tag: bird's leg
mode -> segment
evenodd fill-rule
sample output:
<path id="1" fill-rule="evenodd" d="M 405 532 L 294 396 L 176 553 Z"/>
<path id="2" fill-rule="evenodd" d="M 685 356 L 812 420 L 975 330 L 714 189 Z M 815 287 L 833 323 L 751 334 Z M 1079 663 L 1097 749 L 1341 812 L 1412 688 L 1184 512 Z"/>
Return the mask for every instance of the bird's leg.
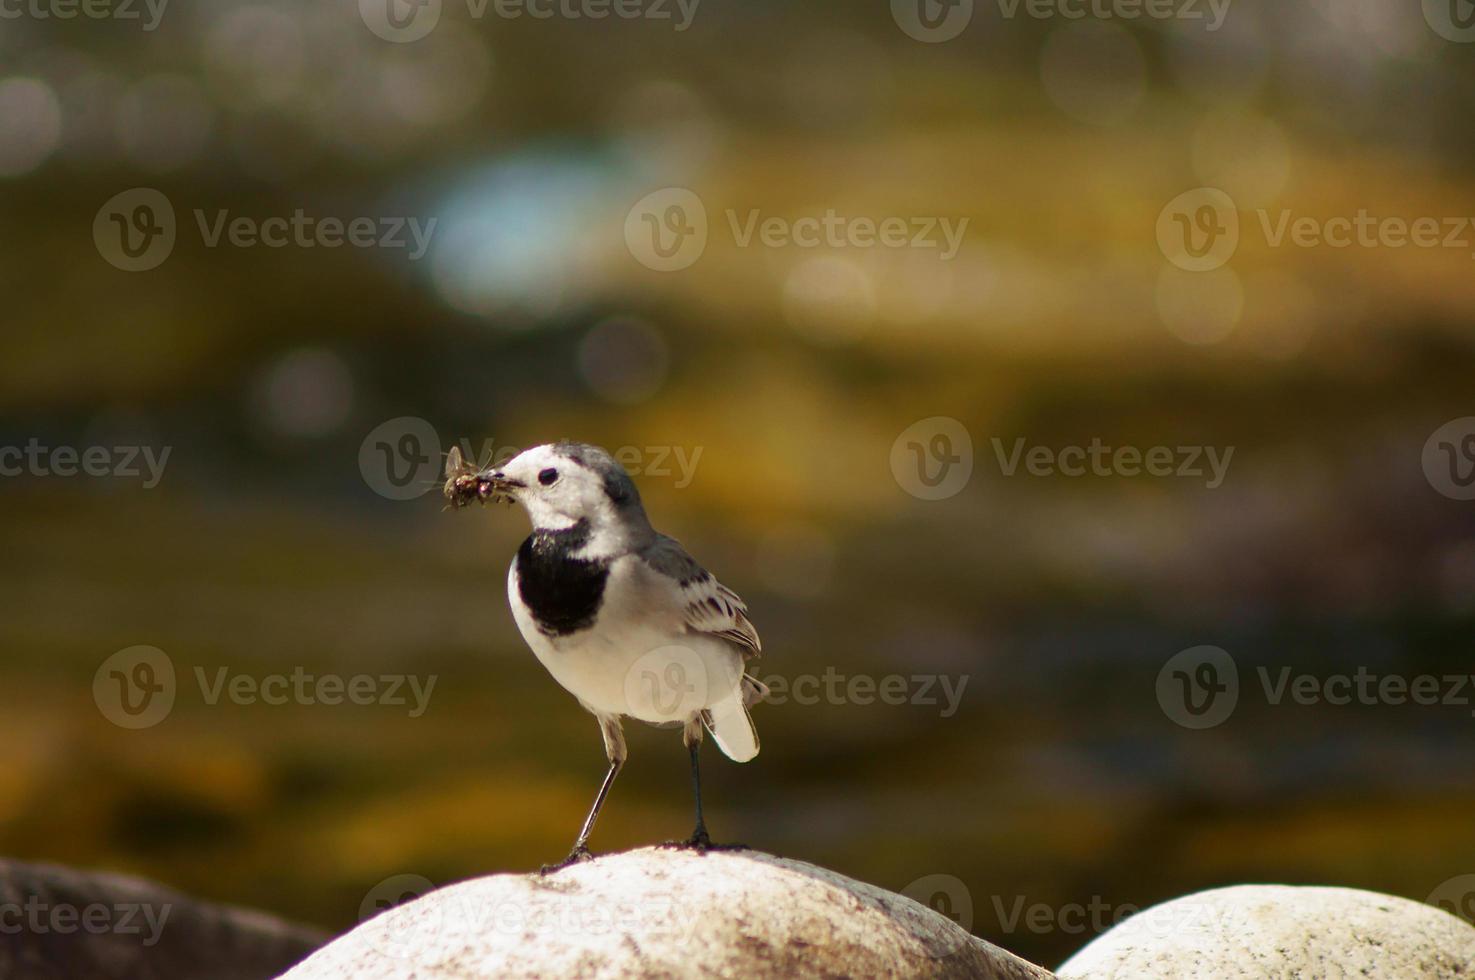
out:
<path id="1" fill-rule="evenodd" d="M 556 864 L 542 866 L 540 874 L 546 875 L 574 864 L 593 859 L 587 844 L 595 823 L 612 785 L 626 758 L 626 748 L 618 717 L 607 718 L 600 716 L 600 723 L 610 764 L 601 786 L 570 853 L 564 860 Z"/>
<path id="2" fill-rule="evenodd" d="M 687 722 L 683 732 L 683 739 L 689 751 L 695 806 L 696 825 L 691 837 L 684 841 L 669 841 L 664 846 L 705 852 L 709 850 L 747 850 L 747 844 L 716 844 L 711 840 L 704 821 L 699 764 L 699 749 L 703 738 L 700 715 Z"/>
<path id="3" fill-rule="evenodd" d="M 695 829 L 689 841 L 690 845 L 699 850 L 704 849 L 712 844 L 705 825 L 703 813 L 699 764 L 699 751 L 701 739 L 699 734 L 696 739 L 688 741 L 692 782 L 695 804 Z"/>
<path id="4" fill-rule="evenodd" d="M 595 822 L 615 778 L 622 765 L 622 761 L 611 761 L 609 768 L 591 809 L 569 854 L 564 860 L 552 865 L 544 865 L 540 870 L 540 874 L 549 874 L 574 864 L 593 859 L 588 847 L 588 840 Z"/>

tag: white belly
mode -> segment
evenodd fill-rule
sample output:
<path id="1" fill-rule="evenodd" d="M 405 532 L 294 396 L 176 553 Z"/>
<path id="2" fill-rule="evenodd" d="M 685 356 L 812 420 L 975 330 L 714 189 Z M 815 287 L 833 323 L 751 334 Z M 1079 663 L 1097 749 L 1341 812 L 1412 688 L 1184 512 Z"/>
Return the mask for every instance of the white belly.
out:
<path id="1" fill-rule="evenodd" d="M 742 655 L 722 639 L 686 630 L 681 610 L 666 606 L 664 594 L 636 588 L 634 559 L 623 558 L 612 564 L 595 626 L 564 637 L 542 634 L 516 589 L 515 564 L 508 577 L 509 602 L 523 638 L 555 680 L 589 708 L 601 714 L 626 715 L 651 723 L 680 722 L 701 710 L 731 699 L 739 689 L 743 666 Z"/>

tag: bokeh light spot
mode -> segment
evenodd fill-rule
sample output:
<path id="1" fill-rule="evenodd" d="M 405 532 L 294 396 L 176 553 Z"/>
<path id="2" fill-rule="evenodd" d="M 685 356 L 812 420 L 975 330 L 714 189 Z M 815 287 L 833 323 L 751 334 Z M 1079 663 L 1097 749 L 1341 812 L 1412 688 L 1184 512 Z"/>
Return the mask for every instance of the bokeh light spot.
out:
<path id="1" fill-rule="evenodd" d="M 16 77 L 0 81 L 0 177 L 14 177 L 30 173 L 43 163 L 57 147 L 62 130 L 62 113 L 56 94 L 46 83 L 34 78 Z"/>

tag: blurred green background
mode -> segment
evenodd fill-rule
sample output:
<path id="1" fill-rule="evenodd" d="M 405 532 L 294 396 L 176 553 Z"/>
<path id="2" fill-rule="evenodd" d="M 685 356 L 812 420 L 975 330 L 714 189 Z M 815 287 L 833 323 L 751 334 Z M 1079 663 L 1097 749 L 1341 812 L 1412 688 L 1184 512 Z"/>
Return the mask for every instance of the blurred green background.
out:
<path id="1" fill-rule="evenodd" d="M 1066 923 L 1010 924 L 1017 904 L 1140 906 L 1200 888 L 1243 881 L 1330 882 L 1422 898 L 1472 870 L 1471 705 L 1270 705 L 1254 673 L 1469 673 L 1475 622 L 1475 505 L 1439 494 L 1425 471 L 1425 440 L 1449 420 L 1475 414 L 1475 233 L 1459 248 L 1271 247 L 1257 215 L 1475 217 L 1475 49 L 1442 38 L 1408 2 L 1234 2 L 1217 31 L 1196 19 L 1037 18 L 980 1 L 962 33 L 940 44 L 915 39 L 886 4 L 703 1 L 685 30 L 661 19 L 506 18 L 447 0 L 433 32 L 409 44 L 377 37 L 353 2 L 170 5 L 154 31 L 123 20 L 0 20 L 0 446 L 170 446 L 163 479 L 22 474 L 1 479 L 0 854 L 138 872 L 194 893 L 346 929 L 376 882 L 407 872 L 438 882 L 537 865 L 564 855 L 605 767 L 596 725 L 527 653 L 505 606 L 505 570 L 527 522 L 500 508 L 446 514 L 436 493 L 395 501 L 376 491 L 374 432 L 393 419 L 423 419 L 441 443 L 510 449 L 566 436 L 612 447 L 673 447 L 698 461 L 691 475 L 639 475 L 652 518 L 747 599 L 766 646 L 760 676 L 966 676 L 957 712 L 926 704 L 790 703 L 755 708 L 765 750 L 742 768 L 707 752 L 708 817 L 714 833 L 898 890 L 934 874 L 957 878 L 974 932 L 1051 966 L 1091 937 Z M 631 757 L 594 836 L 599 851 L 683 836 L 691 829 L 685 755 L 674 733 L 630 725 Z M 193 679 L 205 672 L 435 675 L 430 708 L 207 703 Z M 206 246 L 195 213 L 437 219 L 429 249 Z M 1187 478 L 1004 475 L 993 445 L 1235 447 L 1223 485 Z M 818 216 L 967 218 L 957 256 L 910 248 L 738 245 L 726 215 Z M 1223 269 L 1186 273 L 1167 262 L 1154 230 L 1165 204 L 1200 185 L 1224 189 L 1240 209 L 1241 246 Z M 168 719 L 137 732 L 113 725 L 93 700 L 93 675 L 110 655 L 141 643 L 166 651 L 180 680 Z M 1202 732 L 1177 725 L 1157 699 L 1158 673 L 1177 652 L 1209 643 L 1237 660 L 1242 694 L 1232 718 Z M 157 268 L 127 273 L 103 260 L 93 223 L 112 196 L 138 186 L 162 192 L 178 216 L 175 247 Z M 624 240 L 630 207 L 668 186 L 691 189 L 709 217 L 706 249 L 688 269 L 653 271 Z M 892 471 L 893 446 L 915 422 L 954 418 L 972 435 L 973 477 L 954 497 L 919 500 Z"/>

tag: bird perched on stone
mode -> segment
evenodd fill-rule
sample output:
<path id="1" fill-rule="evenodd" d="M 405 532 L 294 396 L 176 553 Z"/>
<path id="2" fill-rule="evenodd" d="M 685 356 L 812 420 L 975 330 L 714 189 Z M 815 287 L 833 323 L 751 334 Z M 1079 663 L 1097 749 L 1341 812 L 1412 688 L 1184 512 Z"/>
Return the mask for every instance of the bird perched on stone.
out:
<path id="1" fill-rule="evenodd" d="M 689 754 L 697 823 L 691 838 L 676 845 L 703 850 L 714 848 L 702 816 L 699 751 L 705 730 L 729 759 L 746 763 L 759 753 L 759 739 L 747 708 L 768 693 L 760 681 L 746 674 L 746 662 L 760 653 L 762 645 L 742 599 L 697 563 L 675 539 L 656 532 L 647 518 L 636 487 L 621 465 L 603 448 L 568 441 L 529 448 L 501 466 L 476 469 L 451 450 L 444 492 L 453 507 L 497 500 L 521 504 L 531 520 L 532 533 L 520 546 L 508 572 L 508 597 L 518 629 L 541 663 L 598 720 L 610 765 L 568 858 L 544 869 L 545 873 L 589 858 L 588 837 L 627 754 L 622 725 L 624 716 L 659 725 L 680 725 Z"/>

